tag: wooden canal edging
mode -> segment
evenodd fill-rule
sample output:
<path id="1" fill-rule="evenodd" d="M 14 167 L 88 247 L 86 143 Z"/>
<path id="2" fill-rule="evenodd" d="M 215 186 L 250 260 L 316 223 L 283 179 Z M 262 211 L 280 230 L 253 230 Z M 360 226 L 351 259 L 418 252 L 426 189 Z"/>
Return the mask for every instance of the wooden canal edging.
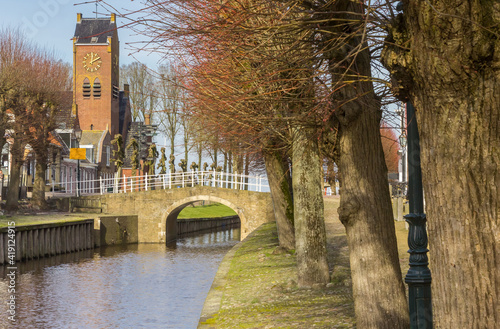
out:
<path id="1" fill-rule="evenodd" d="M 15 254 L 14 261 L 37 259 L 43 257 L 56 255 L 73 252 L 81 251 L 94 248 L 95 244 L 94 229 L 94 219 L 83 220 L 60 223 L 20 226 L 15 227 L 15 243 L 14 250 Z M 0 264 L 9 264 L 13 258 L 11 253 L 9 258 L 9 246 L 12 247 L 12 243 L 8 240 L 12 241 L 13 235 L 9 233 L 9 227 L 0 228 Z"/>

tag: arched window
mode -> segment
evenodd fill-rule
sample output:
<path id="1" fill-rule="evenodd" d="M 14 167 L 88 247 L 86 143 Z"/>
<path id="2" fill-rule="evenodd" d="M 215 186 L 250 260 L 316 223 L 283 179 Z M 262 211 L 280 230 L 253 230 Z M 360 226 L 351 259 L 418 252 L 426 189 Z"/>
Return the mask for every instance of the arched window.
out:
<path id="1" fill-rule="evenodd" d="M 97 77 L 94 81 L 93 88 L 93 94 L 94 98 L 100 98 L 101 94 L 101 86 L 100 81 Z"/>
<path id="2" fill-rule="evenodd" d="M 83 97 L 86 98 L 90 98 L 91 92 L 91 87 L 90 82 L 88 78 L 85 78 L 83 82 Z"/>

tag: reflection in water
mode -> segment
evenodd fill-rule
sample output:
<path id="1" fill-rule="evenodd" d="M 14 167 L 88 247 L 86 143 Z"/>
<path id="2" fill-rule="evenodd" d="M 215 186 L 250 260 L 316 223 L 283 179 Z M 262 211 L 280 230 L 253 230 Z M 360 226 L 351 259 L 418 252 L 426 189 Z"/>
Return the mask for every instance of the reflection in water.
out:
<path id="1" fill-rule="evenodd" d="M 180 238 L 173 247 L 159 244 L 140 244 L 116 247 L 109 247 L 78 253 L 64 255 L 17 264 L 16 296 L 17 306 L 16 313 L 17 322 L 14 328 L 76 328 L 80 329 L 105 328 L 196 328 L 203 304 L 220 262 L 227 251 L 239 241 L 239 229 L 233 229 Z M 9 297 L 6 267 L 0 267 L 0 299 L 6 301 Z M 0 328 L 9 328 L 9 323 L 6 314 L 6 303 L 2 304 L 0 323 Z"/>

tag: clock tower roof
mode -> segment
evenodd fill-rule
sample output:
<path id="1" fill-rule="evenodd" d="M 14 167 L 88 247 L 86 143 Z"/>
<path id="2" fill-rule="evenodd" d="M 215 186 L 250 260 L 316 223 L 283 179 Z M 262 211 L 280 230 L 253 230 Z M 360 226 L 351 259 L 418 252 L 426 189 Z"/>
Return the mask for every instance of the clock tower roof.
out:
<path id="1" fill-rule="evenodd" d="M 103 18 L 82 18 L 81 14 L 78 14 L 78 17 L 74 37 L 76 40 L 75 44 L 107 44 L 108 37 L 116 37 L 117 35 L 116 31 L 117 27 L 116 22 L 116 18 L 115 14 L 111 14 L 111 17 Z"/>

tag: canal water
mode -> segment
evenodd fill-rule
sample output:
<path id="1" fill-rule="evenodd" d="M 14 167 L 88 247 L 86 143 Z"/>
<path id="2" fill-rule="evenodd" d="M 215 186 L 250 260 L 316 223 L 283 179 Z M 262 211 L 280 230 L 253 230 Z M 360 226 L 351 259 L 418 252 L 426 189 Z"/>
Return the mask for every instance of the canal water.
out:
<path id="1" fill-rule="evenodd" d="M 204 302 L 221 260 L 231 247 L 238 243 L 240 236 L 239 229 L 229 229 L 180 238 L 174 245 L 152 244 L 140 244 L 117 247 L 109 247 L 83 252 L 57 256 L 23 263 L 17 263 L 15 286 L 16 316 L 16 324 L 12 325 L 8 318 L 7 301 L 10 299 L 8 269 L 4 267 L 0 269 L 2 275 L 0 279 L 0 298 L 2 302 L 0 318 L 0 328 L 70 329 L 157 328 L 196 328 Z"/>

